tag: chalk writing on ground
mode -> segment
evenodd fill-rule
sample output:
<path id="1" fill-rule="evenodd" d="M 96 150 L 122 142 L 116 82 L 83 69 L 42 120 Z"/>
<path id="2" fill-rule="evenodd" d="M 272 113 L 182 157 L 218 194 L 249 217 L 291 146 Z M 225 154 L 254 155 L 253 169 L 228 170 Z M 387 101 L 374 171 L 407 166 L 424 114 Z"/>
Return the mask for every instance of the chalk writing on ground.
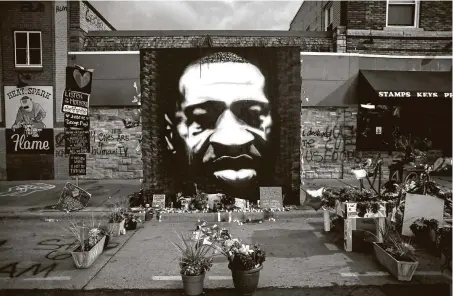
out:
<path id="1" fill-rule="evenodd" d="M 16 278 L 20 277 L 25 274 L 27 275 L 31 275 L 35 276 L 43 273 L 43 277 L 48 277 L 49 274 L 57 267 L 57 263 L 53 263 L 47 266 L 40 263 L 30 264 L 25 265 L 20 262 L 9 263 L 4 265 L 0 267 L 0 274 L 5 274 L 9 276 L 9 278 Z"/>
<path id="2" fill-rule="evenodd" d="M 48 184 L 44 183 L 34 183 L 30 184 L 27 184 L 19 185 L 11 187 L 6 191 L 0 192 L 0 196 L 25 196 L 36 192 L 49 190 L 55 188 L 55 185 Z"/>

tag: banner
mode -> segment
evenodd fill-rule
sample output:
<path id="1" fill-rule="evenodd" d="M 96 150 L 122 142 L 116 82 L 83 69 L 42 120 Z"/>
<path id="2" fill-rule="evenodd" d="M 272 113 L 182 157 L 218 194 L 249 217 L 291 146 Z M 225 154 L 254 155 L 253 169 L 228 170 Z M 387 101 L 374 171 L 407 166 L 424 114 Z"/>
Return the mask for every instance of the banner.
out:
<path id="1" fill-rule="evenodd" d="M 21 88 L 14 86 L 4 86 L 5 98 L 5 102 L 6 146 L 8 154 L 54 154 L 53 127 L 54 118 L 53 103 L 53 86 L 29 86 Z"/>

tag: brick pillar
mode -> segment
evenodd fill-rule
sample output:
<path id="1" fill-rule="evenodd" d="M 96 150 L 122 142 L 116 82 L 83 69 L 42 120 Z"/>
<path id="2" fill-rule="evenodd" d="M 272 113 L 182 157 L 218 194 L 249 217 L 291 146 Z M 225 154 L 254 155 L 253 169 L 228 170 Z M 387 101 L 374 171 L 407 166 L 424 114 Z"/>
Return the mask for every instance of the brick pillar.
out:
<path id="1" fill-rule="evenodd" d="M 160 166 L 158 161 L 159 157 L 160 141 L 158 133 L 159 122 L 158 113 L 157 86 L 156 82 L 157 78 L 157 51 L 147 51 L 141 53 L 141 71 L 140 75 L 141 83 L 142 131 L 142 143 L 141 147 L 142 151 L 143 171 L 143 182 L 145 202 L 151 203 L 153 192 L 157 193 L 162 185 L 160 175 Z"/>
<path id="2" fill-rule="evenodd" d="M 334 46 L 334 50 L 337 52 L 341 53 L 345 53 L 346 51 L 346 30 L 345 26 L 338 26 L 335 31 L 333 40 L 336 44 Z"/>

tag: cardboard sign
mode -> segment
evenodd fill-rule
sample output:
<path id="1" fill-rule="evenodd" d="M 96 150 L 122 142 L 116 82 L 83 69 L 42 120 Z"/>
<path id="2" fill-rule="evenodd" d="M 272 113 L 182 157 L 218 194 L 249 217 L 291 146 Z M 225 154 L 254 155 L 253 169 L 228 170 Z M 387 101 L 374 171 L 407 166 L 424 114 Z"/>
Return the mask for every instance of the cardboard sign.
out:
<path id="1" fill-rule="evenodd" d="M 90 153 L 90 131 L 77 130 L 65 129 L 64 134 L 65 132 L 65 154 L 77 154 Z"/>
<path id="2" fill-rule="evenodd" d="M 208 202 L 208 208 L 212 210 L 218 207 L 216 206 L 222 203 L 221 202 L 222 194 L 207 194 Z"/>
<path id="3" fill-rule="evenodd" d="M 237 207 L 241 209 L 246 209 L 247 207 L 247 201 L 245 199 L 235 198 L 235 204 L 234 202 L 235 207 Z"/>
<path id="4" fill-rule="evenodd" d="M 93 70 L 88 70 L 80 66 L 75 65 L 74 67 L 68 66 L 66 69 L 66 88 L 63 95 L 62 112 L 66 113 L 70 113 L 78 115 L 82 115 L 87 116 L 89 111 L 89 100 L 91 92 Z"/>
<path id="5" fill-rule="evenodd" d="M 72 176 L 86 175 L 86 154 L 71 154 L 69 157 L 69 175 Z"/>
<path id="6" fill-rule="evenodd" d="M 403 222 L 402 235 L 409 236 L 414 236 L 410 228 L 411 224 L 417 219 L 423 218 L 428 220 L 435 219 L 439 221 L 443 221 L 444 204 L 444 200 L 440 198 L 428 195 L 423 195 L 407 193 L 405 201 L 404 218 Z"/>
<path id="7" fill-rule="evenodd" d="M 260 187 L 260 207 L 263 208 L 279 208 L 283 207 L 282 187 Z"/>
<path id="8" fill-rule="evenodd" d="M 64 127 L 67 128 L 74 128 L 81 129 L 86 131 L 90 129 L 90 120 L 89 116 L 80 115 L 69 113 L 65 113 L 64 120 Z"/>
<path id="9" fill-rule="evenodd" d="M 165 208 L 165 194 L 153 194 L 152 206 L 154 207 Z"/>
<path id="10" fill-rule="evenodd" d="M 356 217 L 357 215 L 357 203 L 348 203 L 350 202 L 346 203 L 347 213 L 347 217 Z"/>
<path id="11" fill-rule="evenodd" d="M 91 197 L 91 194 L 79 187 L 75 185 L 68 182 L 63 189 L 58 203 L 56 207 L 58 209 L 68 211 L 74 211 L 82 209 L 86 207 Z"/>

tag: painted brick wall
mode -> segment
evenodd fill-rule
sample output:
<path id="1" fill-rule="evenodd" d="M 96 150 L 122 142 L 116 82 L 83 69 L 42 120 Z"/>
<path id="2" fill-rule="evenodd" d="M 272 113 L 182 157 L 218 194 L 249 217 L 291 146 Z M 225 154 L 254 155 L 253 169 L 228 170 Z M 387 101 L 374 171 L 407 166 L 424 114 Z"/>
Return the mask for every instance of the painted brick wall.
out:
<path id="1" fill-rule="evenodd" d="M 59 123 L 63 123 L 63 114 L 58 106 L 62 106 L 62 100 L 66 82 L 66 67 L 68 64 L 68 54 L 67 56 L 68 47 L 68 1 L 56 1 L 55 4 L 54 14 L 55 30 L 55 82 L 54 86 L 55 100 L 55 122 Z"/>
<path id="2" fill-rule="evenodd" d="M 54 25 L 53 18 L 53 2 L 48 1 L 44 2 L 34 2 L 34 8 L 39 9 L 38 11 L 27 11 L 29 6 L 24 6 L 26 2 L 7 2 L 3 5 L 1 34 L 2 36 L 2 49 L 3 59 L 2 68 L 4 85 L 17 85 L 17 78 L 14 61 L 14 36 L 13 31 L 18 30 L 40 30 L 42 33 L 42 56 L 43 68 L 39 70 L 22 71 L 31 76 L 30 82 L 35 85 L 53 85 L 53 79 L 54 67 L 53 58 L 54 42 L 52 37 Z"/>
<path id="3" fill-rule="evenodd" d="M 341 108 L 339 107 L 303 107 L 301 114 L 301 180 L 308 179 L 327 179 L 331 178 L 352 179 L 356 178 L 350 173 L 353 166 L 369 158 L 374 159 L 380 154 L 383 161 L 382 172 L 384 180 L 389 178 L 389 173 L 388 166 L 393 163 L 393 159 L 401 159 L 402 152 L 394 152 L 390 154 L 386 151 L 370 151 L 364 152 L 355 150 L 357 122 L 357 114 L 358 108 L 355 106 Z M 442 152 L 433 150 L 429 152 L 425 161 L 433 163 L 438 156 L 439 158 Z"/>
<path id="4" fill-rule="evenodd" d="M 141 149 L 138 149 L 141 138 L 141 126 L 133 128 L 125 129 L 122 119 L 127 117 L 131 117 L 136 108 L 113 109 L 103 108 L 90 108 L 91 140 L 91 152 L 87 158 L 87 175 L 79 177 L 82 179 L 131 179 L 142 178 L 142 168 Z M 62 140 L 63 129 L 55 129 L 55 179 L 68 179 L 68 155 L 64 155 L 64 143 Z"/>
<path id="5" fill-rule="evenodd" d="M 71 31 L 70 36 L 71 44 L 70 46 L 72 51 L 77 51 L 82 50 L 85 40 L 86 36 L 89 31 L 110 31 L 112 30 L 111 26 L 104 21 L 98 14 L 98 12 L 93 10 L 90 5 L 87 4 L 83 1 L 77 0 L 79 1 L 70 1 L 70 27 Z"/>

